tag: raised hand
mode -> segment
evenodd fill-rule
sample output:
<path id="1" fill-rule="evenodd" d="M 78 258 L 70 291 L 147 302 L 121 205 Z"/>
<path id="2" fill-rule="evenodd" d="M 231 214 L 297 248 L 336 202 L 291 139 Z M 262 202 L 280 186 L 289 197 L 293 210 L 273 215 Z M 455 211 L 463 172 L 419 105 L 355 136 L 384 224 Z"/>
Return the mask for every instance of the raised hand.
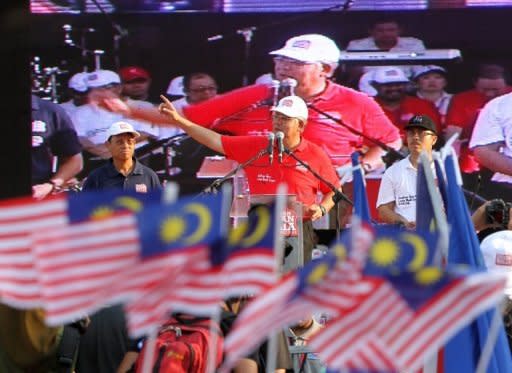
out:
<path id="1" fill-rule="evenodd" d="M 165 96 L 161 95 L 160 94 L 160 98 L 164 102 L 160 104 L 158 108 L 160 113 L 168 117 L 174 122 L 182 123 L 184 118 L 181 115 L 176 109 L 173 105 Z"/>

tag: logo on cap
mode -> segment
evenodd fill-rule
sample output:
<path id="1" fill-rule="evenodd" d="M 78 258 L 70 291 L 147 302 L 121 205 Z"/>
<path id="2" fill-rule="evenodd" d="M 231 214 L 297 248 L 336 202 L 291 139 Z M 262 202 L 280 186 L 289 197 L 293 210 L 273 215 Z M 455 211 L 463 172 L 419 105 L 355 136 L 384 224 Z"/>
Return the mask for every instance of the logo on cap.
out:
<path id="1" fill-rule="evenodd" d="M 126 129 L 131 130 L 130 125 L 129 125 L 125 123 L 120 123 L 119 126 L 122 129 Z"/>
<path id="2" fill-rule="evenodd" d="M 87 79 L 91 81 L 93 80 L 97 80 L 98 79 L 98 75 L 96 73 L 92 73 L 88 75 Z"/>
<path id="3" fill-rule="evenodd" d="M 397 76 L 399 75 L 398 71 L 394 70 L 389 70 L 385 72 L 386 77 L 387 76 L 392 76 L 390 77 Z"/>
<path id="4" fill-rule="evenodd" d="M 307 49 L 310 47 L 311 43 L 311 41 L 307 40 L 296 40 L 292 45 L 292 47 L 298 48 Z"/>
<path id="5" fill-rule="evenodd" d="M 422 116 L 416 115 L 411 118 L 409 123 L 412 124 L 423 124 L 424 118 Z"/>
<path id="6" fill-rule="evenodd" d="M 284 100 L 281 102 L 281 106 L 290 107 L 294 106 L 293 105 L 293 101 L 289 99 L 288 100 Z"/>

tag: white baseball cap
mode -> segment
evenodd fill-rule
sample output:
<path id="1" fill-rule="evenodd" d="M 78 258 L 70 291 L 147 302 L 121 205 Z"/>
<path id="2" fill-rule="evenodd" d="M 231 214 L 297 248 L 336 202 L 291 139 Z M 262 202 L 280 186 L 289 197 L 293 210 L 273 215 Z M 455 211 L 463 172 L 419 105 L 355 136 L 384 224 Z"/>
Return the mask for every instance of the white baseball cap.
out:
<path id="1" fill-rule="evenodd" d="M 508 279 L 505 289 L 505 294 L 512 299 L 512 231 L 508 230 L 504 230 L 502 231 L 496 232 L 489 235 L 483 239 L 480 246 L 486 266 L 490 270 L 499 270 L 507 273 Z"/>
<path id="2" fill-rule="evenodd" d="M 82 93 L 87 91 L 88 89 L 87 82 L 87 78 L 88 74 L 85 72 L 80 72 L 75 74 L 70 78 L 68 82 L 68 86 L 69 88 Z"/>
<path id="3" fill-rule="evenodd" d="M 166 92 L 168 95 L 177 96 L 185 96 L 183 81 L 184 76 L 177 76 L 171 80 L 169 84 Z"/>
<path id="4" fill-rule="evenodd" d="M 126 122 L 120 121 L 112 124 L 108 129 L 106 135 L 107 133 L 107 141 L 109 140 L 111 136 L 113 136 L 125 133 L 132 133 L 135 137 L 136 138 L 140 136 L 140 133 L 134 130 L 133 126 Z"/>
<path id="5" fill-rule="evenodd" d="M 446 76 L 447 72 L 443 67 L 436 65 L 427 65 L 423 66 L 417 66 L 419 67 L 413 69 L 413 74 L 412 79 L 416 79 L 421 76 L 432 72 L 436 72 L 442 74 L 440 75 Z"/>
<path id="6" fill-rule="evenodd" d="M 268 54 L 286 57 L 300 61 L 310 63 L 318 62 L 327 63 L 337 63 L 340 58 L 340 51 L 334 41 L 323 35 L 317 34 L 307 34 L 290 38 L 286 42 L 283 48 L 271 52 Z"/>
<path id="7" fill-rule="evenodd" d="M 113 71 L 107 70 L 97 70 L 87 74 L 87 84 L 89 88 L 97 88 L 106 86 L 112 84 L 120 84 L 121 82 L 119 75 Z"/>
<path id="8" fill-rule="evenodd" d="M 307 121 L 308 115 L 308 109 L 306 104 L 303 99 L 297 96 L 286 96 L 279 101 L 277 106 L 271 108 L 271 111 L 278 112 L 287 116 L 291 118 L 297 118 L 305 122 Z"/>
<path id="9" fill-rule="evenodd" d="M 408 83 L 409 81 L 405 74 L 403 70 L 397 67 L 380 67 L 373 72 L 373 81 L 380 84 L 399 83 Z"/>

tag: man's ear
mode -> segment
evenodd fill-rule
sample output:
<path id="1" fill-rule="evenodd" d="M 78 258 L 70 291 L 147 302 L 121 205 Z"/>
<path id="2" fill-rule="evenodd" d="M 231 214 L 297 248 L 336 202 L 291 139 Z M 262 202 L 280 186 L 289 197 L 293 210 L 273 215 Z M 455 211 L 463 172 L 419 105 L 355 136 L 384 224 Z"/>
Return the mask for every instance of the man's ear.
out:
<path id="1" fill-rule="evenodd" d="M 324 75 L 328 78 L 332 77 L 337 67 L 337 65 L 328 64 L 326 63 L 322 63 L 322 71 Z"/>

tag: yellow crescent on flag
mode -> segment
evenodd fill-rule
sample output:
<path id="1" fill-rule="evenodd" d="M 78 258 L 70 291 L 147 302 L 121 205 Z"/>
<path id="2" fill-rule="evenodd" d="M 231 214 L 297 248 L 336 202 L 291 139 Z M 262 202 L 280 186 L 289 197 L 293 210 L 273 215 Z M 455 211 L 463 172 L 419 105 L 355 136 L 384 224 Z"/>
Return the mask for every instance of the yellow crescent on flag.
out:
<path id="1" fill-rule="evenodd" d="M 199 220 L 198 228 L 188 236 L 183 238 L 184 242 L 189 245 L 195 244 L 199 242 L 208 234 L 212 224 L 212 218 L 209 209 L 202 204 L 196 203 L 192 203 L 187 205 L 184 209 L 184 211 L 193 214 L 197 216 Z"/>
<path id="2" fill-rule="evenodd" d="M 123 197 L 119 197 L 114 200 L 114 205 L 120 206 L 125 208 L 130 211 L 137 212 L 141 211 L 143 205 L 140 201 L 135 198 L 126 196 L 121 196 Z"/>
<path id="3" fill-rule="evenodd" d="M 414 249 L 414 255 L 412 261 L 408 264 L 408 268 L 412 271 L 417 271 L 425 265 L 427 258 L 428 252 L 428 248 L 426 244 L 423 239 L 421 239 L 418 235 L 410 233 L 401 233 L 401 239 L 405 242 L 409 243 Z"/>
<path id="4" fill-rule="evenodd" d="M 267 233 L 271 223 L 270 218 L 270 213 L 268 208 L 262 206 L 255 209 L 255 213 L 257 214 L 257 223 L 255 228 L 253 232 L 241 241 L 241 247 L 251 247 L 258 243 L 265 235 Z"/>

